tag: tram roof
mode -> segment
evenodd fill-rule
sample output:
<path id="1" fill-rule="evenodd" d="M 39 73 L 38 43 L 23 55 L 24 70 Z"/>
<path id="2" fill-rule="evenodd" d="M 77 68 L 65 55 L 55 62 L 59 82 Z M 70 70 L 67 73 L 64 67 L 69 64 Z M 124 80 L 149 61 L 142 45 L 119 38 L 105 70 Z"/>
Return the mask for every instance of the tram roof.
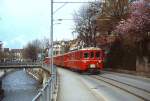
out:
<path id="1" fill-rule="evenodd" d="M 79 49 L 82 50 L 101 50 L 101 48 L 93 47 L 86 47 L 88 48 Z"/>
<path id="2" fill-rule="evenodd" d="M 84 51 L 89 50 L 103 50 L 101 48 L 93 47 L 86 47 L 88 48 L 83 48 L 78 50 L 74 50 L 63 54 L 60 54 L 53 57 L 55 57 L 65 55 L 73 52 L 82 51 L 86 50 Z"/>

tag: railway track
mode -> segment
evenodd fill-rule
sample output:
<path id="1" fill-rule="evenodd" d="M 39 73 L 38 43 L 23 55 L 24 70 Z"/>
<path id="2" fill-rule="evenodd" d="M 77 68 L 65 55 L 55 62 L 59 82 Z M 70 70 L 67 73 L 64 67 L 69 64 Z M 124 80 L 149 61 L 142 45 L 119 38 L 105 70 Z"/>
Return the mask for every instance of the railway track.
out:
<path id="1" fill-rule="evenodd" d="M 110 78 L 102 76 L 100 76 L 100 77 L 104 78 L 118 82 L 132 87 L 146 92 L 149 93 L 150 93 L 150 91 L 146 89 L 140 88 L 131 84 L 119 81 L 115 79 Z"/>
<path id="2" fill-rule="evenodd" d="M 111 78 L 100 76 L 92 75 L 91 77 L 95 79 L 106 83 L 110 85 L 120 89 L 137 97 L 145 101 L 150 101 L 150 91 L 147 90 L 142 88 L 137 87 L 133 85 L 128 84 L 120 81 L 115 80 Z"/>
<path id="3" fill-rule="evenodd" d="M 149 82 L 150 82 L 150 79 L 145 77 L 142 77 L 142 79 L 139 75 L 138 77 L 134 75 L 126 74 L 122 73 L 122 74 L 115 72 L 107 71 L 103 71 L 103 73 L 105 73 L 119 76 L 124 77 L 130 78 L 143 81 L 146 82 L 144 81 Z"/>

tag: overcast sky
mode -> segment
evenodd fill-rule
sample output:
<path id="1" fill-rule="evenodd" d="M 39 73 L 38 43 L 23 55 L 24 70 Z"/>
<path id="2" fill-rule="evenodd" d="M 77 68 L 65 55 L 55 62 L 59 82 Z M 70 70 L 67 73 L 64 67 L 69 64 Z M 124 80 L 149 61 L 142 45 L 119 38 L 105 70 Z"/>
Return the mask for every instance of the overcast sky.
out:
<path id="1" fill-rule="evenodd" d="M 26 45 L 29 41 L 36 39 L 41 39 L 45 37 L 49 38 L 50 34 L 50 0 L 0 0 L 0 41 L 4 42 L 3 43 L 3 47 L 14 48 L 21 48 Z M 54 21 L 54 40 L 62 40 L 62 39 L 66 40 L 73 39 L 72 30 L 74 24 L 72 20 L 65 20 L 60 22 L 58 21 Z M 81 3 L 79 4 L 67 4 L 62 8 L 54 14 L 54 19 L 72 19 L 73 17 L 73 13 L 76 11 L 78 11 L 82 4 Z M 54 4 L 54 11 L 58 8 L 64 4 Z M 66 0 L 57 0 L 60 1 L 68 1 Z M 75 1 L 82 1 L 80 0 L 73 0 Z M 89 1 L 87 0 L 81 0 L 84 1 Z M 57 24 L 57 23 L 61 23 L 62 24 Z"/>

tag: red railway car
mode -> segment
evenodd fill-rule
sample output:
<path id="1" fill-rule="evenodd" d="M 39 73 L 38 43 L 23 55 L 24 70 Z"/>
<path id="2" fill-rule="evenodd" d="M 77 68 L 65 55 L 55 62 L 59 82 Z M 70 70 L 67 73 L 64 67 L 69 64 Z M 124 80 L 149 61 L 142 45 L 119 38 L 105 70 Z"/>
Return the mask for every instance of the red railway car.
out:
<path id="1" fill-rule="evenodd" d="M 86 48 L 82 49 L 74 51 L 60 55 L 56 56 L 53 57 L 54 63 L 56 65 L 66 68 L 82 72 L 93 71 L 101 71 L 103 68 L 104 52 L 102 49 L 98 48 Z M 47 63 L 48 63 L 49 59 L 48 58 L 44 61 Z"/>

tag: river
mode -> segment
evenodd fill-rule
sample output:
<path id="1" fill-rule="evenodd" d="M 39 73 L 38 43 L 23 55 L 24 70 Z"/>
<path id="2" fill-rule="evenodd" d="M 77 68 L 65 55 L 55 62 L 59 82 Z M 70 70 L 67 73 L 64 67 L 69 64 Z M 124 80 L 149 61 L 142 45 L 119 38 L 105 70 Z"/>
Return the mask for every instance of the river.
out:
<path id="1" fill-rule="evenodd" d="M 12 72 L 4 77 L 2 81 L 2 86 L 5 92 L 4 94 L 5 96 L 3 100 L 4 101 L 31 101 L 36 94 L 37 94 L 38 90 L 37 91 L 39 83 L 29 75 L 23 70 L 19 70 L 19 71 Z"/>

